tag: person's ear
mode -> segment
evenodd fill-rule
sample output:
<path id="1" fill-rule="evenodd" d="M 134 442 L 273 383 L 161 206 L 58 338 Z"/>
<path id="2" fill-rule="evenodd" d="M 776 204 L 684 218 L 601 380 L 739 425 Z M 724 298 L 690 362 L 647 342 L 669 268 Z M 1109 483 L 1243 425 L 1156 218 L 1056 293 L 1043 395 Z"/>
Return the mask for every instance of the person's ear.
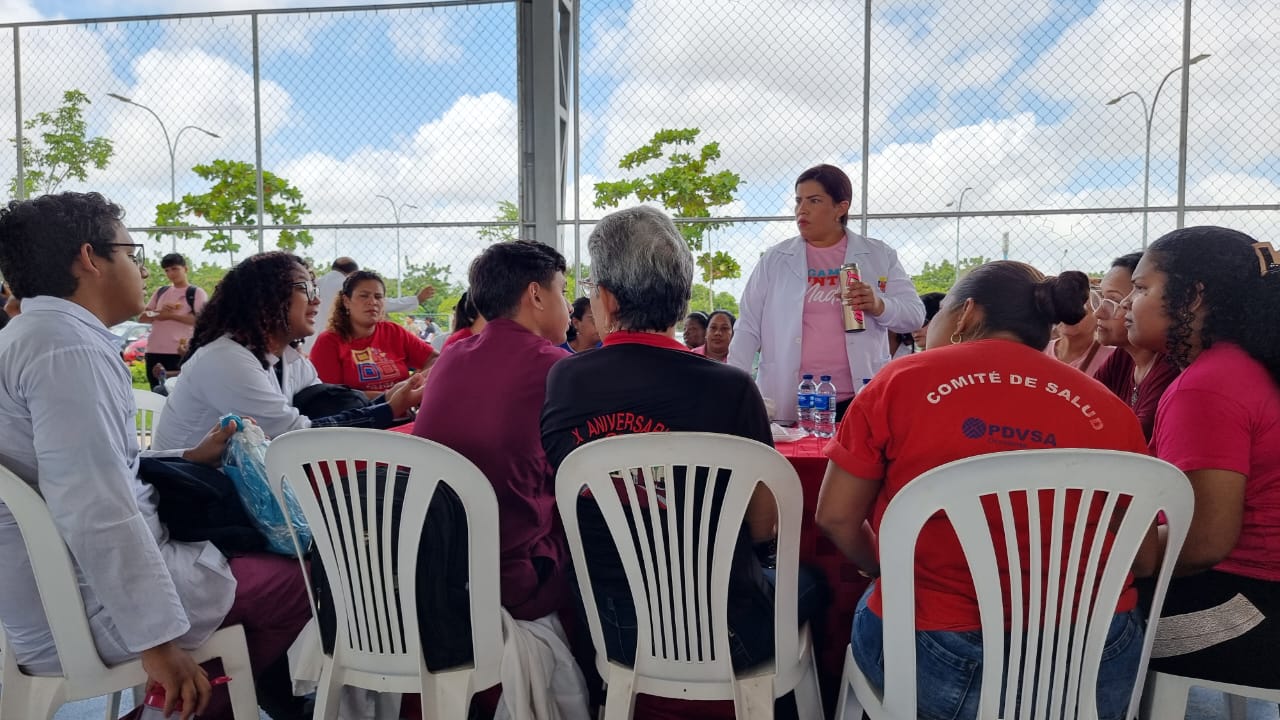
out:
<path id="1" fill-rule="evenodd" d="M 72 265 L 72 272 L 77 278 L 84 277 L 101 277 L 102 271 L 98 264 L 106 260 L 97 255 L 89 243 L 82 243 Z"/>
<path id="2" fill-rule="evenodd" d="M 979 328 L 982 322 L 983 314 L 981 309 L 972 298 L 967 298 L 955 312 L 955 333 L 963 336 L 971 334 Z"/>
<path id="3" fill-rule="evenodd" d="M 1202 282 L 1197 282 L 1191 292 L 1190 300 L 1187 306 L 1187 311 L 1191 313 L 1196 313 L 1204 306 L 1204 286 Z"/>

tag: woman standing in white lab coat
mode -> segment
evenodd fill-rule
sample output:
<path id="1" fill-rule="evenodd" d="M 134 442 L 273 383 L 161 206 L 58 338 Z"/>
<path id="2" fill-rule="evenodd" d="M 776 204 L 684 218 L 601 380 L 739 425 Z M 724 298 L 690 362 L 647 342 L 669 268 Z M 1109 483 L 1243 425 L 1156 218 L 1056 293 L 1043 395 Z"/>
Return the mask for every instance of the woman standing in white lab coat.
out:
<path id="1" fill-rule="evenodd" d="M 894 250 L 879 240 L 864 237 L 846 229 L 852 189 L 848 175 L 833 165 L 820 165 L 802 172 L 795 185 L 795 214 L 799 234 L 768 249 L 749 278 L 740 303 L 740 313 L 727 362 L 750 371 L 757 351 L 761 354 L 757 379 L 762 395 L 775 403 L 778 422 L 786 424 L 796 421 L 795 393 L 802 374 L 830 375 L 837 390 L 837 413 L 841 417 L 857 388 L 889 360 L 887 331 L 910 333 L 924 324 L 924 307 Z M 851 307 L 864 312 L 866 332 L 846 333 L 843 325 L 838 268 L 846 262 L 857 262 L 864 282 L 854 283 L 846 297 Z"/>

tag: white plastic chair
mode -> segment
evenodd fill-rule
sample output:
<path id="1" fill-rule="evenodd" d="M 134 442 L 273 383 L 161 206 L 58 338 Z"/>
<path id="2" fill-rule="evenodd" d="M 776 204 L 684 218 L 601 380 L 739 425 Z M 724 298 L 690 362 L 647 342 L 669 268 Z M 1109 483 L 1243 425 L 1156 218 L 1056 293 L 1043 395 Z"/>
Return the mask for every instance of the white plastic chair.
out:
<path id="1" fill-rule="evenodd" d="M 1246 720 L 1248 713 L 1248 699 L 1252 698 L 1275 704 L 1280 702 L 1280 690 L 1247 686 L 1206 680 L 1153 671 L 1147 677 L 1147 692 L 1144 696 L 1142 717 L 1154 720 L 1168 718 L 1182 719 L 1186 717 L 1189 692 L 1195 686 L 1225 693 L 1229 720 Z M 1260 663 L 1268 659 L 1259 658 Z"/>
<path id="2" fill-rule="evenodd" d="M 1167 558 L 1176 558 L 1189 528 L 1194 498 L 1184 474 L 1168 463 L 1144 455 L 1102 450 L 1061 449 L 995 453 L 952 462 L 925 473 L 907 485 L 888 505 L 879 535 L 884 615 L 884 693 L 875 692 L 848 652 L 836 718 L 858 718 L 858 703 L 873 720 L 916 718 L 914 557 L 919 531 L 934 514 L 943 510 L 955 529 L 974 579 L 983 634 L 983 669 L 978 718 L 1000 717 L 1002 674 L 1009 676 L 1002 703 L 1008 717 L 1014 717 L 1015 698 L 1023 699 L 1019 717 L 1097 719 L 1096 685 L 1109 625 L 1139 546 L 1160 509 L 1166 513 L 1168 526 Z M 993 528 L 1013 538 L 1014 512 L 1026 513 L 1027 544 L 1005 543 L 1009 568 L 1028 567 L 1026 598 L 1021 583 L 1010 583 L 1006 599 L 997 568 Z M 1163 602 L 1173 564 L 1165 561 L 1159 572 L 1138 674 L 1127 717 L 1135 715 L 1153 640 L 1154 618 Z M 1101 532 L 1118 520 L 1111 552 L 1103 563 Z M 1041 512 L 1049 512 L 1050 555 L 1042 558 Z M 998 502 L 1000 523 L 990 527 L 981 501 Z M 1090 506 L 1099 508 L 1094 529 L 1086 523 Z M 1007 646 L 1004 602 L 1011 608 Z M 1067 504 L 1079 497 L 1078 510 L 1068 517 Z M 1117 512 L 1118 503 L 1128 502 L 1128 511 Z M 1044 616 L 1043 624 L 1025 620 Z M 857 702 L 848 702 L 851 686 Z M 1063 715 L 1048 710 L 1066 707 Z"/>
<path id="3" fill-rule="evenodd" d="M 446 446 L 417 437 L 378 430 L 346 428 L 320 428 L 287 433 L 273 440 L 267 452 L 267 477 L 280 500 L 284 481 L 290 485 L 305 515 L 331 586 L 337 630 L 333 657 L 325 657 L 316 695 L 315 718 L 327 720 L 337 717 L 339 692 L 344 685 L 383 692 L 421 693 L 425 717 L 463 720 L 474 692 L 499 683 L 503 645 L 500 619 L 498 505 L 491 484 L 475 465 Z M 458 495 L 467 515 L 469 587 L 474 665 L 433 673 L 426 667 L 419 633 L 415 579 L 418 563 L 418 547 L 431 498 L 442 481 Z M 359 478 L 373 485 L 374 468 L 383 468 L 387 479 L 380 507 L 373 492 L 362 498 Z M 393 505 L 398 468 L 404 481 L 402 504 Z M 312 482 L 329 483 L 333 492 L 315 492 Z M 399 537 L 392 537 L 393 515 L 399 510 Z M 398 548 L 393 564 L 391 548 Z"/>
<path id="4" fill-rule="evenodd" d="M 733 700 L 738 718 L 772 718 L 775 698 L 794 690 L 800 718 L 823 717 L 809 627 L 797 628 L 797 590 L 803 490 L 792 465 L 771 447 L 740 437 L 707 433 L 649 433 L 601 439 L 578 448 L 563 461 L 556 479 L 557 502 L 567 534 L 596 655 L 597 667 L 608 688 L 604 719 L 631 718 L 637 693 L 692 700 Z M 749 500 L 758 483 L 768 487 L 778 506 L 777 566 L 775 592 L 775 661 L 736 677 L 731 660 L 726 613 L 731 562 Z M 578 500 L 583 487 L 589 488 L 609 528 L 629 583 L 637 617 L 637 649 L 633 668 L 609 661 L 578 524 Z M 641 496 L 650 508 L 658 507 L 658 495 L 665 495 L 667 506 L 665 536 L 654 513 L 651 529 L 641 521 Z M 715 479 L 723 470 L 729 474 L 718 519 L 711 512 L 716 483 L 701 480 L 700 471 Z M 625 477 L 627 504 L 622 504 L 612 476 Z M 696 482 L 676 482 L 683 472 Z M 706 542 L 714 523 L 714 543 Z M 696 497 L 701 503 L 694 514 Z"/>
<path id="5" fill-rule="evenodd" d="M 151 446 L 155 428 L 159 425 L 159 420 L 166 403 L 166 398 L 152 391 L 133 388 L 133 393 L 137 410 L 136 424 L 140 450 L 148 450 Z"/>
<path id="6" fill-rule="evenodd" d="M 16 520 L 31 560 L 44 612 L 49 622 L 62 669 L 61 676 L 37 676 L 25 674 L 8 644 L 7 635 L 0 634 L 0 720 L 51 720 L 59 707 L 68 702 L 111 695 L 106 717 L 113 720 L 118 716 L 119 692 L 145 684 L 147 677 L 138 659 L 109 667 L 102 662 L 94 645 L 71 557 L 55 526 L 50 512 L 38 493 L 8 470 L 0 466 L 0 501 L 7 505 Z M 226 674 L 233 679 L 228 685 L 235 720 L 256 720 L 259 716 L 250 662 L 242 627 L 234 626 L 218 630 L 202 647 L 190 654 L 198 663 L 220 657 Z"/>

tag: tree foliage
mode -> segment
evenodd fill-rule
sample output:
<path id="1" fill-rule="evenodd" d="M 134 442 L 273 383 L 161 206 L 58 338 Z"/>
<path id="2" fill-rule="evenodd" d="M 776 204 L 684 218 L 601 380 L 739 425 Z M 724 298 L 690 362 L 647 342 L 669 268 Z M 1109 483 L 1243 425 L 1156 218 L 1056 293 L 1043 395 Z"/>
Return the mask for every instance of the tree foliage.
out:
<path id="1" fill-rule="evenodd" d="M 23 122 L 24 133 L 20 144 L 24 171 L 22 198 L 55 192 L 68 178 L 86 182 L 90 168 L 100 170 L 105 169 L 114 153 L 113 141 L 103 137 L 87 137 L 87 127 L 83 117 L 83 106 L 91 103 L 89 97 L 79 89 L 64 90 L 62 105 L 54 112 L 42 112 Z M 16 176 L 10 179 L 9 190 L 11 196 L 19 196 Z M 39 135 L 40 145 L 33 142 L 33 135 Z M 12 143 L 17 144 L 17 138 L 11 138 Z"/>
<path id="2" fill-rule="evenodd" d="M 913 282 L 918 293 L 923 294 L 931 292 L 947 292 L 957 279 L 955 265 L 949 260 L 944 260 L 938 264 L 926 262 L 919 274 L 912 276 Z M 961 274 L 967 273 L 974 268 L 989 261 L 986 257 L 961 258 L 960 264 Z"/>
<path id="3" fill-rule="evenodd" d="M 207 165 L 198 165 L 191 169 L 196 175 L 212 183 L 208 191 L 199 195 L 187 194 L 177 203 L 160 203 L 156 208 L 155 226 L 177 228 L 177 234 L 184 237 L 199 236 L 198 232 L 180 229 L 193 227 L 185 218 L 193 216 L 215 226 L 204 243 L 204 250 L 214 253 L 226 253 L 233 264 L 235 253 L 241 249 L 231 229 L 217 226 L 257 224 L 257 179 L 255 166 L 247 162 L 218 159 Z M 310 211 L 303 201 L 301 191 L 279 176 L 263 170 L 263 216 L 275 225 L 298 225 Z M 294 251 L 300 246 L 309 247 L 314 240 L 309 230 L 284 229 L 279 232 L 277 245 L 281 250 Z M 157 238 L 164 233 L 151 233 Z"/>
<path id="4" fill-rule="evenodd" d="M 665 160 L 666 166 L 637 178 L 596 183 L 594 206 L 598 208 L 614 208 L 630 196 L 642 202 L 657 201 L 677 218 L 710 217 L 713 209 L 731 203 L 742 181 L 739 175 L 728 170 L 711 171 L 710 167 L 721 155 L 718 142 L 709 142 L 693 153 L 683 148 L 696 144 L 701 131 L 696 128 L 658 130 L 646 144 L 627 154 L 620 160 L 619 167 L 624 170 L 636 170 L 654 161 Z M 704 280 L 739 277 L 741 270 L 737 262 L 725 252 L 719 251 L 712 255 L 703 251 L 704 241 L 709 231 L 732 224 L 727 220 L 677 224 L 680 232 L 697 258 Z"/>
<path id="5" fill-rule="evenodd" d="M 711 289 L 706 285 L 699 283 L 694 283 L 692 290 L 692 294 L 689 306 L 689 311 L 700 311 L 708 313 L 718 309 L 728 310 L 736 316 L 738 312 L 738 305 L 737 300 L 731 293 L 722 291 L 714 293 L 714 302 L 712 302 Z"/>
<path id="6" fill-rule="evenodd" d="M 511 225 L 482 226 L 476 234 L 482 240 L 489 243 L 515 241 L 519 236 L 519 228 Z M 494 219 L 500 222 L 518 222 L 520 218 L 518 205 L 508 200 L 501 200 L 498 204 L 498 212 Z"/>

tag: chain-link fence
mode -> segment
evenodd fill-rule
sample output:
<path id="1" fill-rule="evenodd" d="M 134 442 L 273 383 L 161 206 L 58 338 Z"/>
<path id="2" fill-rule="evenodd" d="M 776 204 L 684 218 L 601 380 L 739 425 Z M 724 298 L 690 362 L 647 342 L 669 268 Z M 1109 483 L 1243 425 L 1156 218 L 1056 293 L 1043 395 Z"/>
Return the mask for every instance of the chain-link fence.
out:
<path id="1" fill-rule="evenodd" d="M 791 213 L 794 178 L 805 168 L 824 161 L 844 167 L 854 183 L 850 224 L 894 245 L 922 288 L 949 280 L 956 262 L 1003 257 L 1026 260 L 1045 270 L 1103 270 L 1108 260 L 1184 222 L 1224 224 L 1273 240 L 1280 223 L 1280 129 L 1272 118 L 1280 102 L 1280 6 L 1266 0 L 1194 0 L 1187 36 L 1184 0 L 997 1 L 982 3 L 874 2 L 868 34 L 862 2 L 753 0 L 586 0 L 581 7 L 574 143 L 562 230 L 567 256 L 585 256 L 585 238 L 606 204 L 635 202 L 618 181 L 646 179 L 714 143 L 703 177 L 726 171 L 737 178 L 728 192 L 682 214 L 724 221 L 694 234 L 699 253 L 718 258 L 694 301 L 698 307 L 731 304 L 764 248 L 796 233 Z M 30 191 L 96 188 L 124 206 L 135 234 L 178 223 L 196 226 L 184 234 L 156 232 L 151 255 L 175 249 L 211 271 L 258 249 L 255 167 L 263 167 L 264 248 L 291 247 L 325 267 L 336 255 L 350 255 L 409 292 L 428 281 L 444 289 L 426 310 L 446 308 L 465 282 L 465 266 L 485 244 L 514 234 L 519 212 L 517 3 L 480 1 L 356 8 L 8 25 L 0 36 L 0 69 L 14 79 L 0 94 L 12 131 L 32 143 L 22 169 Z M 65 137 L 83 121 L 78 161 L 52 151 L 43 134 Z M 624 169 L 628 153 L 654 142 L 661 158 Z M 0 176 L 17 176 L 18 152 L 0 153 Z M 1191 58 L 1183 144 L 1182 58 Z M 98 168 L 93 137 L 110 141 L 111 151 Z M 697 192 L 697 171 L 677 174 Z"/>

